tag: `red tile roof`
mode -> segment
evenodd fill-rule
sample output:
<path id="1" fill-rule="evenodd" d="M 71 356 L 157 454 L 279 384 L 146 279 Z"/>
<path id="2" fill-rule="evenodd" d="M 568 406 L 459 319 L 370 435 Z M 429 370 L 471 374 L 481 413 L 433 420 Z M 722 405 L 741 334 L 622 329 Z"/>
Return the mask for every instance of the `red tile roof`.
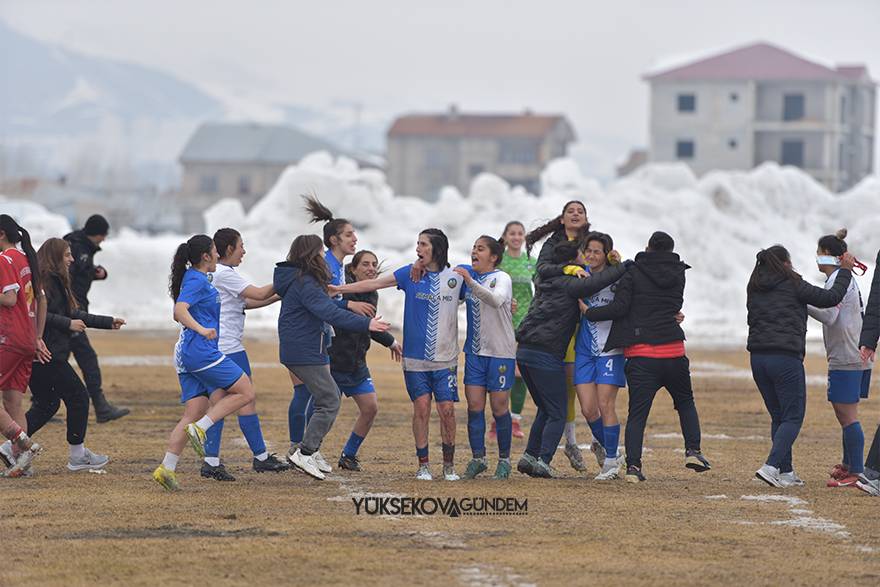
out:
<path id="1" fill-rule="evenodd" d="M 691 80 L 831 80 L 848 80 L 859 79 L 862 73 L 867 74 L 866 68 L 861 65 L 835 69 L 806 59 L 774 45 L 761 42 L 734 49 L 705 59 L 644 76 L 648 80 L 686 81 Z"/>
<path id="2" fill-rule="evenodd" d="M 397 118 L 388 131 L 388 137 L 409 136 L 471 137 L 525 137 L 542 138 L 551 133 L 556 126 L 561 123 L 566 125 L 570 140 L 574 140 L 574 133 L 564 116 L 558 115 L 539 115 L 533 114 L 511 115 L 485 115 L 463 114 L 451 112 L 446 114 L 426 115 L 407 115 Z"/>

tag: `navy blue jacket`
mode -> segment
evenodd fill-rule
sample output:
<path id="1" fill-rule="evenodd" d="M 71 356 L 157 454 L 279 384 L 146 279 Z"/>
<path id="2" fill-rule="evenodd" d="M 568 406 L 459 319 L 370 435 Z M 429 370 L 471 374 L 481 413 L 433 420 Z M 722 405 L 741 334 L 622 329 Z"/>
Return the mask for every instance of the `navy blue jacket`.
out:
<path id="1" fill-rule="evenodd" d="M 280 362 L 287 365 L 318 365 L 330 363 L 327 348 L 330 342 L 324 323 L 349 331 L 360 332 L 369 332 L 370 319 L 339 308 L 327 293 L 313 277 L 302 273 L 299 268 L 288 262 L 277 263 L 274 273 L 273 286 L 276 292 L 281 298 L 281 307 L 278 323 Z"/>

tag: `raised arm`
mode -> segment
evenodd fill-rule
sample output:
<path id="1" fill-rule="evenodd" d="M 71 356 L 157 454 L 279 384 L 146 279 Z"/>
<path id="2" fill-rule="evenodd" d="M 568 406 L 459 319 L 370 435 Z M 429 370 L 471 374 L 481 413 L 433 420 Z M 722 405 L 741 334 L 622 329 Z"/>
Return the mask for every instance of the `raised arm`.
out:
<path id="1" fill-rule="evenodd" d="M 475 280 L 467 285 L 473 290 L 473 295 L 483 302 L 494 308 L 498 308 L 512 300 L 512 281 L 504 274 L 507 279 L 499 278 L 494 289 L 494 290 L 485 287 Z"/>
<path id="2" fill-rule="evenodd" d="M 343 294 L 366 293 L 389 287 L 393 287 L 397 285 L 397 281 L 393 273 L 389 273 L 371 280 L 358 281 L 354 283 L 337 286 L 330 286 L 329 290 L 333 294 Z"/>
<path id="3" fill-rule="evenodd" d="M 303 281 L 300 293 L 300 299 L 306 309 L 318 318 L 340 329 L 356 332 L 364 332 L 369 330 L 370 318 L 358 315 L 346 310 L 339 308 L 319 286 L 313 278 L 306 276 Z"/>
<path id="4" fill-rule="evenodd" d="M 592 274 L 589 278 L 581 279 L 567 279 L 563 285 L 568 295 L 572 297 L 580 299 L 594 294 L 617 281 L 627 272 L 627 267 L 624 263 L 620 265 L 609 267 L 600 272 Z"/>
<path id="5" fill-rule="evenodd" d="M 264 301 L 268 300 L 274 296 L 275 292 L 273 284 L 271 283 L 260 287 L 252 285 L 248 285 L 241 293 L 242 296 L 248 299 L 256 301 Z"/>
<path id="6" fill-rule="evenodd" d="M 632 285 L 633 281 L 631 275 L 624 275 L 618 282 L 613 301 L 607 305 L 590 308 L 582 314 L 590 321 L 595 322 L 618 319 L 625 316 L 629 313 L 632 299 Z M 606 273 L 610 269 L 607 269 L 596 276 Z M 595 276 L 591 278 L 595 280 Z"/>
<path id="7" fill-rule="evenodd" d="M 850 284 L 852 277 L 850 270 L 841 267 L 837 272 L 833 286 L 829 289 L 825 289 L 821 287 L 814 286 L 802 280 L 798 281 L 795 286 L 797 299 L 805 304 L 811 305 L 820 308 L 827 308 L 838 305 L 845 295 Z"/>

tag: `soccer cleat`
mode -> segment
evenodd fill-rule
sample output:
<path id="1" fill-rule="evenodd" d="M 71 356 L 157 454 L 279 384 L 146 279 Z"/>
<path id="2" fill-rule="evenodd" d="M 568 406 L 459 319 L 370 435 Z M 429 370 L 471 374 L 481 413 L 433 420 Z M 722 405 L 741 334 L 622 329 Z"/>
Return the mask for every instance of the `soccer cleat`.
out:
<path id="1" fill-rule="evenodd" d="M 780 477 L 779 469 L 765 463 L 755 474 L 756 477 L 771 486 L 776 487 L 786 487 L 783 481 Z"/>
<path id="2" fill-rule="evenodd" d="M 827 487 L 831 488 L 854 487 L 859 480 L 859 476 L 852 474 L 841 479 L 829 479 L 826 484 Z"/>
<path id="3" fill-rule="evenodd" d="M 546 479 L 557 478 L 560 476 L 556 470 L 539 458 L 536 462 L 530 476 L 537 478 L 548 478 Z"/>
<path id="4" fill-rule="evenodd" d="M 352 471 L 361 471 L 362 469 L 359 460 L 356 456 L 348 456 L 343 453 L 340 457 L 338 461 L 338 466 L 340 469 Z"/>
<path id="5" fill-rule="evenodd" d="M 503 459 L 498 462 L 493 478 L 493 479 L 500 480 L 504 480 L 509 478 L 511 471 L 511 465 L 509 460 Z"/>
<path id="6" fill-rule="evenodd" d="M 704 472 L 710 470 L 711 466 L 709 462 L 700 451 L 690 449 L 686 451 L 685 467 L 693 470 L 697 472 Z"/>
<path id="7" fill-rule="evenodd" d="M 521 421 L 518 419 L 514 419 L 512 422 L 512 437 L 517 438 L 524 438 L 525 436 L 521 426 Z"/>
<path id="8" fill-rule="evenodd" d="M 837 464 L 833 466 L 830 472 L 830 479 L 842 479 L 848 477 L 850 473 L 848 465 L 844 464 Z"/>
<path id="9" fill-rule="evenodd" d="M 861 474 L 856 484 L 856 487 L 873 496 L 880 496 L 880 479 L 871 480 L 863 474 Z"/>
<path id="10" fill-rule="evenodd" d="M 5 468 L 9 468 L 16 464 L 16 460 L 13 451 L 12 442 L 8 440 L 0 445 L 0 463 L 2 463 Z"/>
<path id="11" fill-rule="evenodd" d="M 289 458 L 296 468 L 319 480 L 324 480 L 325 476 L 318 466 L 314 454 L 310 455 L 303 455 L 300 448 Z"/>
<path id="12" fill-rule="evenodd" d="M 532 475 L 534 467 L 537 461 L 537 459 L 528 453 L 524 453 L 518 462 L 517 467 L 518 472 L 530 476 Z"/>
<path id="13" fill-rule="evenodd" d="M 154 471 L 151 477 L 167 491 L 175 491 L 181 489 L 176 479 L 176 475 L 174 471 L 167 469 L 164 465 L 160 464 Z"/>
<path id="14" fill-rule="evenodd" d="M 255 458 L 253 460 L 253 470 L 259 473 L 264 472 L 278 472 L 287 470 L 291 467 L 283 461 L 278 459 L 274 453 L 268 455 L 265 460 L 261 461 Z"/>
<path id="15" fill-rule="evenodd" d="M 84 453 L 82 457 L 69 459 L 67 467 L 70 471 L 91 470 L 99 470 L 106 466 L 110 459 L 108 456 L 94 453 L 87 448 L 84 448 Z"/>
<path id="16" fill-rule="evenodd" d="M 429 468 L 428 464 L 423 464 L 419 466 L 416 477 L 417 480 L 426 481 L 432 481 L 433 477 Z"/>
<path id="17" fill-rule="evenodd" d="M 646 478 L 643 474 L 640 467 L 635 465 L 631 465 L 627 467 L 625 475 L 625 481 L 628 483 L 638 483 L 645 482 Z"/>
<path id="18" fill-rule="evenodd" d="M 455 472 L 453 463 L 444 463 L 443 467 L 444 481 L 456 481 L 460 480 L 459 475 Z"/>
<path id="19" fill-rule="evenodd" d="M 320 451 L 315 451 L 312 455 L 319 470 L 323 473 L 328 473 L 332 472 L 332 467 L 327 462 L 321 454 Z"/>
<path id="20" fill-rule="evenodd" d="M 21 451 L 15 460 L 15 464 L 6 470 L 2 476 L 13 478 L 25 477 L 32 476 L 28 474 L 31 466 L 33 459 L 42 452 L 42 446 L 35 442 L 31 442 L 30 447 Z"/>
<path id="21" fill-rule="evenodd" d="M 210 478 L 219 481 L 234 481 L 237 479 L 226 470 L 224 465 L 221 463 L 216 466 L 213 466 L 203 461 L 200 471 L 200 475 L 205 478 Z"/>
<path id="22" fill-rule="evenodd" d="M 620 465 L 616 459 L 608 464 L 603 463 L 602 471 L 593 480 L 603 481 L 619 479 L 619 473 Z"/>
<path id="23" fill-rule="evenodd" d="M 600 443 L 594 439 L 591 443 L 590 449 L 597 461 L 597 463 L 600 467 L 604 466 L 604 462 L 606 457 L 606 452 L 604 446 Z"/>
<path id="24" fill-rule="evenodd" d="M 465 472 L 463 476 L 464 479 L 473 479 L 488 469 L 486 456 L 481 458 L 473 458 L 468 464 Z"/>
<path id="25" fill-rule="evenodd" d="M 792 471 L 779 474 L 779 478 L 783 484 L 783 487 L 799 487 L 805 485 L 804 481 L 792 470 Z"/>
<path id="26" fill-rule="evenodd" d="M 586 471 L 587 469 L 582 456 L 581 449 L 575 444 L 568 443 L 565 445 L 564 454 L 568 459 L 572 468 L 580 472 Z"/>
<path id="27" fill-rule="evenodd" d="M 206 440 L 206 431 L 194 423 L 190 423 L 185 427 L 185 431 L 191 446 L 202 460 L 205 456 L 204 444 Z"/>
<path id="28" fill-rule="evenodd" d="M 493 440 L 497 439 L 497 435 L 496 422 L 493 420 L 490 427 L 489 434 L 489 438 Z"/>

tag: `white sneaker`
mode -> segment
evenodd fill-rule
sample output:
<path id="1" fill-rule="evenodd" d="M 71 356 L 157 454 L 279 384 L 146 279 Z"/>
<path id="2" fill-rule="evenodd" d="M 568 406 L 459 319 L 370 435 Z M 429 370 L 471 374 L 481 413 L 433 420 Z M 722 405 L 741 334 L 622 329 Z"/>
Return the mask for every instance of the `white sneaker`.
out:
<path id="1" fill-rule="evenodd" d="M 757 478 L 774 487 L 786 487 L 783 481 L 780 477 L 779 469 L 768 464 L 764 464 L 755 474 Z"/>
<path id="2" fill-rule="evenodd" d="M 293 455 L 289 455 L 290 462 L 296 467 L 314 478 L 321 480 L 325 480 L 325 475 L 319 468 L 313 455 L 303 455 L 299 448 Z"/>
<path id="3" fill-rule="evenodd" d="M 0 445 L 0 461 L 4 464 L 7 469 L 15 465 L 16 461 L 13 452 L 12 442 L 8 440 Z"/>
<path id="4" fill-rule="evenodd" d="M 784 473 L 779 473 L 779 480 L 783 483 L 783 487 L 799 487 L 805 485 L 804 481 L 798 477 L 794 470 L 790 472 Z"/>
<path id="5" fill-rule="evenodd" d="M 615 460 L 607 464 L 603 463 L 602 471 L 593 480 L 603 481 L 619 479 L 619 472 L 620 466 L 617 458 Z"/>
<path id="6" fill-rule="evenodd" d="M 317 451 L 312 455 L 319 470 L 324 473 L 331 473 L 332 469 L 331 465 L 325 460 L 320 451 Z"/>
<path id="7" fill-rule="evenodd" d="M 433 477 L 429 468 L 428 465 L 420 465 L 416 477 L 417 480 L 428 481 L 432 481 Z"/>
<path id="8" fill-rule="evenodd" d="M 70 458 L 67 467 L 70 471 L 89 470 L 98 470 L 103 468 L 110 460 L 108 456 L 94 453 L 87 448 L 84 448 L 84 456 L 75 459 Z"/>
<path id="9" fill-rule="evenodd" d="M 453 465 L 444 465 L 443 469 L 444 477 L 444 481 L 456 481 L 461 480 L 459 476 L 455 471 Z"/>

